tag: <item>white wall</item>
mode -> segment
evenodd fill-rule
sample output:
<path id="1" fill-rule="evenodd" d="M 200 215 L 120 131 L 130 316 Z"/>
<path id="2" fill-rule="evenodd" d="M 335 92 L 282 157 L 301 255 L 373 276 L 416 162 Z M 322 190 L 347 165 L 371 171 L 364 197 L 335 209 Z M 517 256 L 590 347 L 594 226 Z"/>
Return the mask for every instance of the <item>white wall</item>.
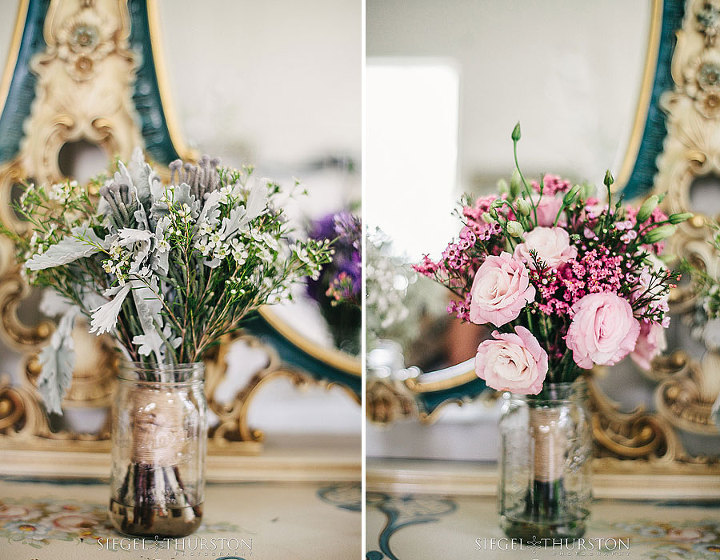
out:
<path id="1" fill-rule="evenodd" d="M 521 120 L 524 135 L 521 145 L 521 163 L 530 171 L 554 171 L 601 182 L 607 167 L 617 168 L 619 155 L 625 151 L 626 137 L 635 110 L 648 38 L 650 0 L 606 0 L 599 2 L 568 0 L 515 0 L 493 1 L 450 0 L 442 2 L 431 0 L 367 0 L 367 57 L 441 57 L 455 60 L 461 71 L 459 154 L 461 188 L 467 188 L 476 176 L 508 175 L 512 168 L 512 147 L 510 133 L 515 123 Z"/>

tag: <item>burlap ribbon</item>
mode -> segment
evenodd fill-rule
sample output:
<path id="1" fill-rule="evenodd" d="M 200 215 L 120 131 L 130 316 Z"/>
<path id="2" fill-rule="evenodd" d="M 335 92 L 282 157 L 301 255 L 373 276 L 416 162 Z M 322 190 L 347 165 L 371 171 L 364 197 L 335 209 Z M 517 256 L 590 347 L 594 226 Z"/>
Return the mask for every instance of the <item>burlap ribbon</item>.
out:
<path id="1" fill-rule="evenodd" d="M 557 480 L 563 477 L 566 450 L 568 445 L 567 438 L 560 425 L 561 410 L 557 408 L 534 408 L 530 407 L 529 414 L 530 434 L 534 443 L 534 479 L 543 482 L 549 482 Z"/>
<path id="2" fill-rule="evenodd" d="M 178 465 L 182 450 L 185 444 L 186 436 L 183 424 L 185 413 L 184 401 L 178 393 L 161 389 L 140 387 L 134 389 L 131 398 L 135 414 L 132 419 L 132 437 L 131 460 L 136 463 L 141 463 L 161 467 L 165 467 Z"/>

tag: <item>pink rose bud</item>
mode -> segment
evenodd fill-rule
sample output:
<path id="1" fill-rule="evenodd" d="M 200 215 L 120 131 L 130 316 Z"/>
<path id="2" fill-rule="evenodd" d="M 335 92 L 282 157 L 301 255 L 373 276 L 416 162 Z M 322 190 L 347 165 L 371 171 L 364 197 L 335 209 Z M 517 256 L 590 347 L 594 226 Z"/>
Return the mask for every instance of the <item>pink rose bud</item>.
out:
<path id="1" fill-rule="evenodd" d="M 641 368 L 646 371 L 650 370 L 652 360 L 667 348 L 665 329 L 662 325 L 655 322 L 642 321 L 640 333 L 634 350 L 631 354 L 632 360 Z"/>
<path id="2" fill-rule="evenodd" d="M 626 300 L 613 293 L 593 293 L 585 296 L 575 303 L 572 308 L 573 318 L 566 337 L 567 347 L 573 351 L 573 359 L 578 366 L 589 370 L 593 364 L 604 365 L 614 365 L 634 349 L 640 332 L 640 322 L 634 318 L 632 308 Z"/>
<path id="3" fill-rule="evenodd" d="M 535 298 L 536 290 L 529 282 L 529 276 L 527 268 L 519 261 L 515 259 L 507 252 L 503 252 L 498 256 L 488 256 L 476 272 L 471 291 L 471 299 L 469 315 L 470 321 L 479 324 L 491 323 L 499 327 L 517 318 L 524 307 Z"/>
<path id="4" fill-rule="evenodd" d="M 537 214 L 537 225 L 543 227 L 553 227 L 555 219 L 563 204 L 562 198 L 549 195 L 544 195 L 540 198 L 539 195 L 533 195 L 533 201 L 538 205 L 535 211 Z M 564 213 L 561 213 L 558 221 L 558 225 L 563 225 L 567 223 Z"/>
<path id="5" fill-rule="evenodd" d="M 485 381 L 488 386 L 497 390 L 507 390 L 519 394 L 538 394 L 541 390 L 548 371 L 548 357 L 546 352 L 528 329 L 522 326 L 516 326 L 515 333 L 502 334 L 497 331 L 493 332 L 494 340 L 487 340 L 481 343 L 478 348 L 475 363 L 476 374 Z"/>
<path id="6" fill-rule="evenodd" d="M 524 242 L 516 246 L 514 253 L 516 259 L 526 263 L 529 268 L 534 269 L 536 265 L 530 251 L 537 251 L 537 258 L 550 268 L 555 269 L 577 256 L 577 248 L 570 244 L 570 238 L 568 233 L 565 229 L 556 227 L 552 228 L 542 227 L 537 227 L 525 235 Z"/>

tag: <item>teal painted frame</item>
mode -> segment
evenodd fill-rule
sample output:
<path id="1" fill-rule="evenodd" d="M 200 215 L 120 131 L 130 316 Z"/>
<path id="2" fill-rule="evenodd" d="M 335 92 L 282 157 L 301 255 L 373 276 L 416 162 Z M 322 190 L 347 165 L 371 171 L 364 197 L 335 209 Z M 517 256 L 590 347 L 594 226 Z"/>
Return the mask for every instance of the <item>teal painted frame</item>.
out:
<path id="1" fill-rule="evenodd" d="M 682 23 L 685 13 L 685 0 L 663 0 L 662 21 L 652 88 L 640 145 L 630 176 L 622 191 L 626 199 L 631 199 L 642 195 L 651 190 L 657 169 L 656 160 L 662 150 L 667 131 L 664 114 L 659 104 L 661 95 L 674 87 L 671 72 L 671 62 L 676 42 L 676 31 L 682 28 Z M 473 380 L 440 390 L 425 390 L 416 394 L 417 405 L 424 416 L 429 417 L 441 406 L 450 402 L 477 398 L 486 388 L 485 383 L 478 378 Z"/>
<path id="2" fill-rule="evenodd" d="M 173 143 L 162 99 L 152 46 L 148 4 L 154 0 L 128 0 L 131 23 L 129 42 L 131 47 L 141 60 L 133 93 L 133 102 L 140 120 L 141 133 L 150 157 L 161 165 L 167 165 L 172 161 L 179 158 L 178 150 Z M 23 135 L 23 123 L 30 114 L 35 95 L 36 78 L 30 70 L 29 64 L 32 57 L 45 49 L 46 45 L 43 35 L 43 26 L 51 0 L 29 0 L 22 38 L 9 90 L 0 118 L 0 164 L 8 162 L 18 154 Z M 290 366 L 306 372 L 316 380 L 344 386 L 351 390 L 360 403 L 361 381 L 360 368 L 354 373 L 328 363 L 301 348 L 288 338 L 280 333 L 261 315 L 255 314 L 246 321 L 244 328 L 247 332 L 258 337 L 276 349 L 281 359 Z"/>

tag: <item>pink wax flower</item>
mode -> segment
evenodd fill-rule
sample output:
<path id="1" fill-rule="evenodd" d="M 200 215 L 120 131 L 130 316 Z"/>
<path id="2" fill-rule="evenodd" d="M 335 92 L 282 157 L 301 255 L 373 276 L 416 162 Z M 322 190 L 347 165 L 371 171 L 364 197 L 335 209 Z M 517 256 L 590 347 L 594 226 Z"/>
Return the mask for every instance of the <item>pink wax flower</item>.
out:
<path id="1" fill-rule="evenodd" d="M 475 274 L 471 290 L 472 297 L 469 316 L 471 321 L 478 324 L 491 323 L 499 327 L 517 318 L 526 304 L 534 300 L 536 291 L 529 281 L 528 270 L 520 261 L 516 260 L 508 253 L 503 251 L 499 256 L 488 256 Z"/>
<path id="2" fill-rule="evenodd" d="M 548 371 L 548 355 L 528 329 L 522 326 L 516 326 L 515 333 L 502 334 L 497 331 L 493 332 L 494 340 L 487 340 L 481 343 L 478 348 L 475 363 L 476 374 L 485 381 L 488 386 L 497 390 L 506 390 L 521 394 L 538 394 L 541 390 Z"/>
<path id="3" fill-rule="evenodd" d="M 640 332 L 640 322 L 634 318 L 632 308 L 626 300 L 613 293 L 600 292 L 588 294 L 576 302 L 572 307 L 573 318 L 566 336 L 567 347 L 572 350 L 575 363 L 581 368 L 590 369 L 593 364 L 604 365 L 614 365 L 634 349 Z"/>
<path id="4" fill-rule="evenodd" d="M 535 250 L 538 259 L 548 267 L 554 269 L 576 257 L 578 253 L 577 248 L 570 243 L 570 238 L 567 230 L 557 227 L 538 227 L 525 234 L 524 242 L 516 246 L 514 253 L 515 258 L 526 263 L 529 268 L 535 269 L 535 261 L 530 252 Z"/>
<path id="5" fill-rule="evenodd" d="M 662 325 L 655 322 L 642 321 L 640 332 L 634 351 L 631 353 L 631 357 L 636 364 L 645 371 L 649 370 L 652 360 L 667 348 L 665 329 Z"/>
<path id="6" fill-rule="evenodd" d="M 544 195 L 541 197 L 535 194 L 532 198 L 537 207 L 536 211 L 537 215 L 537 225 L 544 227 L 551 227 L 554 225 L 554 221 L 562 205 L 562 198 L 553 196 Z M 567 221 L 564 213 L 559 216 L 557 225 L 566 225 Z M 534 213 L 531 211 L 530 217 L 534 217 Z"/>
<path id="7" fill-rule="evenodd" d="M 543 193 L 553 195 L 558 192 L 567 192 L 572 187 L 572 183 L 568 180 L 563 179 L 559 176 L 551 174 L 545 174 L 543 178 Z M 532 181 L 531 186 L 536 192 L 540 192 L 540 184 L 536 181 Z"/>

